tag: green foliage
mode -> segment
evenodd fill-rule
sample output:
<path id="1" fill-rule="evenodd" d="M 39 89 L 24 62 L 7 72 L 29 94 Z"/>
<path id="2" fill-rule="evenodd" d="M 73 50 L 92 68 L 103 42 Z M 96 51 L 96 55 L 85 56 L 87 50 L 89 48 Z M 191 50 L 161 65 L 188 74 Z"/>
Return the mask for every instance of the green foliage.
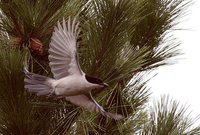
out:
<path id="1" fill-rule="evenodd" d="M 146 78 L 149 72 L 160 66 L 170 64 L 175 61 L 171 60 L 180 53 L 178 47 L 180 43 L 169 37 L 169 30 L 177 24 L 176 20 L 184 10 L 188 3 L 183 0 L 172 1 L 166 0 L 72 0 L 1 0 L 0 7 L 2 12 L 1 16 L 0 25 L 1 32 L 0 41 L 4 42 L 0 49 L 0 89 L 0 133 L 7 135 L 14 134 L 18 135 L 31 134 L 50 134 L 54 135 L 69 134 L 83 135 L 94 134 L 114 135 L 123 134 L 142 134 L 146 135 L 179 134 L 183 133 L 187 135 L 199 132 L 199 128 L 187 128 L 189 123 L 185 117 L 183 122 L 184 109 L 177 110 L 178 106 L 175 102 L 171 105 L 166 105 L 163 99 L 156 109 L 150 111 L 150 117 L 147 110 L 145 110 L 150 94 L 147 86 L 148 82 Z M 88 112 L 63 100 L 48 99 L 43 97 L 39 98 L 34 95 L 28 93 L 24 90 L 23 75 L 22 71 L 25 60 L 34 72 L 50 76 L 51 75 L 48 65 L 47 52 L 49 41 L 53 28 L 57 21 L 63 18 L 68 18 L 69 16 L 76 17 L 80 22 L 81 33 L 78 40 L 79 46 L 78 50 L 80 58 L 80 63 L 83 71 L 94 76 L 98 76 L 110 84 L 108 91 L 94 91 L 97 101 L 107 110 L 114 113 L 118 113 L 123 115 L 125 119 L 118 121 L 106 118 L 98 114 Z M 30 50 L 24 49 L 24 46 L 30 46 L 30 38 L 37 38 L 44 44 L 46 51 L 45 56 L 39 56 Z M 20 38 L 20 50 L 12 46 L 13 38 Z M 164 129 L 167 125 L 170 129 Z"/>
<path id="2" fill-rule="evenodd" d="M 0 70 L 0 133 L 6 135 L 11 134 L 16 135 L 23 134 L 38 134 L 42 132 L 46 128 L 44 127 L 48 125 L 47 123 L 45 126 L 41 123 L 46 122 L 42 120 L 42 119 L 47 112 L 44 112 L 44 114 L 40 114 L 40 112 L 32 106 L 30 102 L 31 98 L 26 92 L 24 89 L 24 83 L 23 85 L 24 76 L 22 72 L 23 66 L 24 54 L 22 51 L 6 46 L 1 46 L 0 49 L 0 63 L 1 61 Z M 40 128 L 42 125 L 44 128 Z"/>
<path id="3" fill-rule="evenodd" d="M 26 0 L 10 0 L 6 1 L 1 1 L 0 6 L 3 13 L 3 16 L 1 24 L 4 27 L 0 27 L 4 30 L 11 36 L 17 37 L 21 37 L 27 39 L 31 37 L 35 37 L 43 39 L 44 38 L 48 37 L 52 32 L 52 28 L 59 19 L 66 15 L 66 16 L 73 15 L 78 12 L 76 8 L 78 2 L 74 2 L 67 0 L 32 0 L 34 1 Z M 69 14 L 69 10 L 70 8 L 70 12 Z"/>
<path id="4" fill-rule="evenodd" d="M 145 129 L 142 133 L 142 135 L 169 135 L 167 134 L 174 135 L 195 135 L 200 134 L 200 128 L 194 126 L 194 122 L 199 118 L 195 119 L 191 119 L 188 114 L 187 116 L 186 113 L 186 109 L 184 106 L 180 106 L 180 105 L 177 101 L 173 100 L 166 96 L 162 96 L 159 102 L 158 100 L 150 110 L 150 116 L 148 120 L 147 118 L 147 123 L 145 123 Z"/>

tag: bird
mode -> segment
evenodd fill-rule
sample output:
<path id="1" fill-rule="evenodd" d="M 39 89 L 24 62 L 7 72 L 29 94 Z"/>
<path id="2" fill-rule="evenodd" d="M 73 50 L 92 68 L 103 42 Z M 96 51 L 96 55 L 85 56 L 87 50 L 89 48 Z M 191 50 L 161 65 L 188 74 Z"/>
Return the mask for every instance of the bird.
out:
<path id="1" fill-rule="evenodd" d="M 53 78 L 37 74 L 30 72 L 25 66 L 24 71 L 25 76 L 24 80 L 25 84 L 25 88 L 28 92 L 32 93 L 36 93 L 37 96 L 49 96 L 54 95 L 58 97 L 64 98 L 73 104 L 83 108 L 91 112 L 96 112 L 101 114 L 106 117 L 118 120 L 122 119 L 124 117 L 120 114 L 116 114 L 105 111 L 102 106 L 100 106 L 92 96 L 92 90 L 97 89 L 102 89 L 108 87 L 109 85 L 100 79 L 96 77 L 88 75 L 84 73 L 80 66 L 79 61 L 77 50 L 77 41 L 80 31 L 79 22 L 75 20 L 77 18 L 71 19 L 70 16 L 66 22 L 64 18 L 62 22 L 57 21 L 57 26 L 54 27 L 54 31 L 52 35 L 48 50 L 49 54 L 48 58 L 49 60 L 49 65 L 53 74 Z"/>

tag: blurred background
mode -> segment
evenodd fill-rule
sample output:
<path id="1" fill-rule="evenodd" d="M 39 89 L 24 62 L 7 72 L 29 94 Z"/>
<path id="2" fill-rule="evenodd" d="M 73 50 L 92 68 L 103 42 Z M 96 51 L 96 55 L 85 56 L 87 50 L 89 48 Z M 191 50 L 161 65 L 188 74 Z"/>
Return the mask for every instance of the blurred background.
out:
<path id="1" fill-rule="evenodd" d="M 199 97 L 200 93 L 200 84 L 199 80 L 200 72 L 200 54 L 199 52 L 200 48 L 200 44 L 199 40 L 200 36 L 200 1 L 198 0 L 193 0 L 193 1 L 192 5 L 188 8 L 186 12 L 185 17 L 182 18 L 180 23 L 176 28 L 181 30 L 176 30 L 173 32 L 174 36 L 180 40 L 182 44 L 180 46 L 181 49 L 184 54 L 178 58 L 180 58 L 180 60 L 176 64 L 159 68 L 158 70 L 158 74 L 155 78 L 151 80 L 150 85 L 152 88 L 152 98 L 154 99 L 159 97 L 164 94 L 169 95 L 173 98 L 176 99 L 182 103 L 186 103 L 189 107 L 189 110 L 192 110 L 192 114 L 196 115 L 200 114 L 200 105 L 199 107 L 200 99 Z"/>

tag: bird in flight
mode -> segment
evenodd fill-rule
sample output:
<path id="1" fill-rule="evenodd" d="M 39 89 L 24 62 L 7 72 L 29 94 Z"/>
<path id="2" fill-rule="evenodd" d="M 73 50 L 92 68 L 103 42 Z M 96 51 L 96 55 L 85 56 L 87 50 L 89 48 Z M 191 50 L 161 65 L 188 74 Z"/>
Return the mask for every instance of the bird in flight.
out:
<path id="1" fill-rule="evenodd" d="M 45 96 L 54 95 L 64 98 L 71 103 L 84 108 L 90 111 L 94 111 L 100 113 L 104 116 L 118 120 L 123 118 L 123 116 L 119 114 L 115 114 L 105 111 L 102 106 L 99 105 L 92 96 L 91 91 L 96 88 L 104 88 L 109 86 L 100 79 L 95 77 L 90 76 L 84 73 L 80 67 L 77 52 L 77 38 L 80 31 L 79 26 L 79 22 L 76 22 L 76 19 L 71 20 L 70 17 L 66 23 L 64 18 L 62 23 L 58 22 L 57 27 L 56 26 L 52 35 L 51 40 L 49 47 L 49 57 L 51 71 L 53 74 L 54 78 L 51 78 L 33 73 L 29 72 L 27 68 L 24 68 L 25 77 L 24 81 L 25 83 L 25 87 L 29 92 L 38 94 L 36 95 L 39 96 L 47 95 Z"/>

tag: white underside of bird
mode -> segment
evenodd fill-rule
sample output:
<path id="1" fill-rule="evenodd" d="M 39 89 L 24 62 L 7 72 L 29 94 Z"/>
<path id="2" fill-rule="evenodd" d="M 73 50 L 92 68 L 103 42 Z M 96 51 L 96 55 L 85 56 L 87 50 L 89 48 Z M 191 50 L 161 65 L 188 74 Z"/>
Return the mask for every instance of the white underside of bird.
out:
<path id="1" fill-rule="evenodd" d="M 97 78 L 86 75 L 81 69 L 79 63 L 77 52 L 77 38 L 79 34 L 79 24 L 75 18 L 72 22 L 69 17 L 67 24 L 63 18 L 62 26 L 59 21 L 55 28 L 51 40 L 49 47 L 49 59 L 50 63 L 49 64 L 54 77 L 55 78 L 51 78 L 33 73 L 28 71 L 28 69 L 24 68 L 25 77 L 24 82 L 25 80 L 25 87 L 29 92 L 36 93 L 38 96 L 49 95 L 47 96 L 54 95 L 65 98 L 68 101 L 76 105 L 84 108 L 90 111 L 94 111 L 100 113 L 105 116 L 118 120 L 124 117 L 119 114 L 115 114 L 107 112 L 98 104 L 92 96 L 91 91 L 96 88 L 101 88 L 109 86 L 101 80 Z"/>

